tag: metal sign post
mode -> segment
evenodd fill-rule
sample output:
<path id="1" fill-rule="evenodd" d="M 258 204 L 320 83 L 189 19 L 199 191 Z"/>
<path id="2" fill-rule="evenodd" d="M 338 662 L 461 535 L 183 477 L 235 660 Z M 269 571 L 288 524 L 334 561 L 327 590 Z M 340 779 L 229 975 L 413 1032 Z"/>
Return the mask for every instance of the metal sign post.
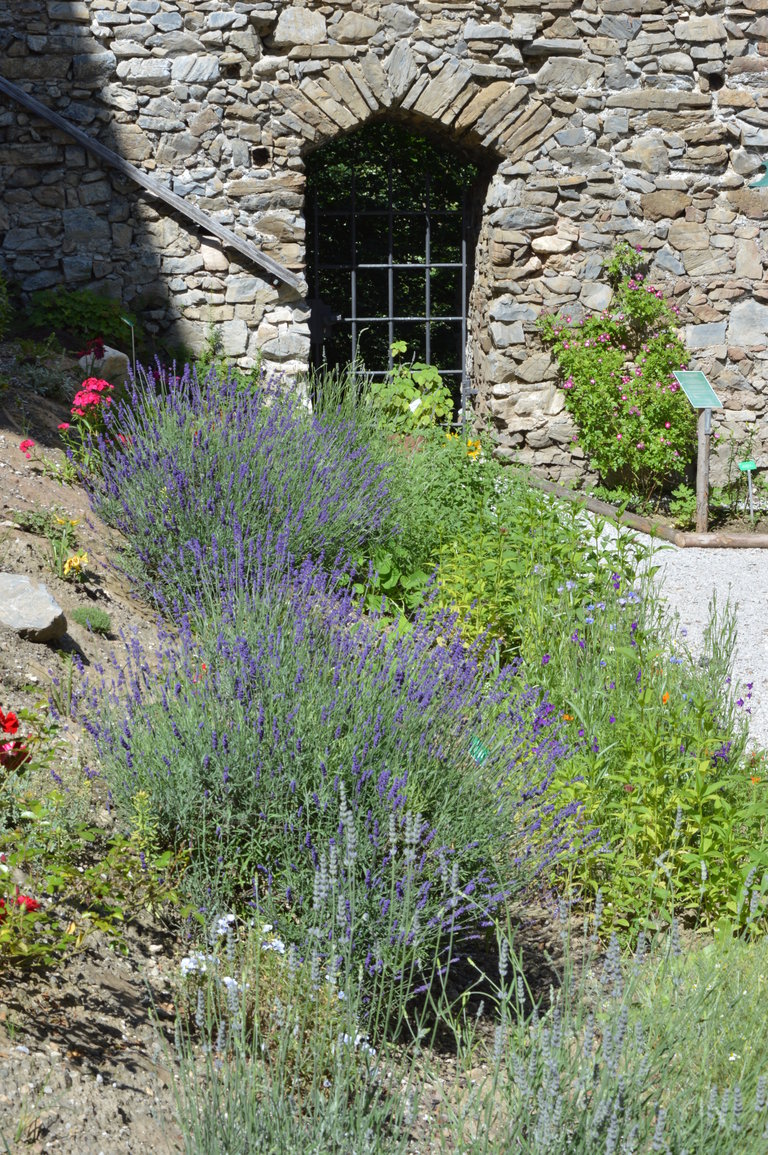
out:
<path id="1" fill-rule="evenodd" d="M 747 473 L 748 487 L 748 496 L 751 526 L 754 528 L 754 513 L 753 498 L 752 471 L 757 468 L 755 461 L 750 460 L 739 463 L 739 471 Z"/>
<path id="2" fill-rule="evenodd" d="M 693 407 L 700 410 L 697 428 L 698 442 L 696 492 L 696 532 L 706 533 L 708 521 L 709 461 L 709 438 L 711 434 L 711 412 L 713 408 L 722 408 L 722 404 L 703 373 L 699 371 L 679 371 L 672 374 L 685 393 Z"/>

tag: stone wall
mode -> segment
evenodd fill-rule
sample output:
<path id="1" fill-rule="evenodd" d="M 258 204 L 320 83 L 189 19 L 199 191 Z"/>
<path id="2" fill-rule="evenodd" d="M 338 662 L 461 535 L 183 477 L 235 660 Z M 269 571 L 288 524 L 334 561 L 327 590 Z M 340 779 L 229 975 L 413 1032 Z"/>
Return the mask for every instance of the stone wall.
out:
<path id="1" fill-rule="evenodd" d="M 295 271 L 304 268 L 304 157 L 310 150 L 380 114 L 430 129 L 487 157 L 493 172 L 482 211 L 471 298 L 469 359 L 478 415 L 494 423 L 503 454 L 531 462 L 556 479 L 572 476 L 582 468 L 550 360 L 537 344 L 534 322 L 541 311 L 601 310 L 610 299 L 600 264 L 618 238 L 640 245 L 653 255 L 652 276 L 681 309 L 693 365 L 704 370 L 725 401 L 721 438 L 754 436 L 753 455 L 768 449 L 768 290 L 765 216 L 768 191 L 748 188 L 768 150 L 768 0 L 600 0 L 377 3 L 373 0 L 345 0 L 332 4 L 229 0 L 7 0 L 0 10 L 0 72 Z M 101 166 L 70 140 L 0 96 L 0 235 L 5 272 L 27 290 L 60 283 L 102 288 L 142 311 L 149 328 L 199 348 L 211 323 L 219 330 L 227 354 L 246 367 L 261 353 L 290 373 L 305 363 L 309 345 L 307 302 L 199 233 L 190 223 Z"/>

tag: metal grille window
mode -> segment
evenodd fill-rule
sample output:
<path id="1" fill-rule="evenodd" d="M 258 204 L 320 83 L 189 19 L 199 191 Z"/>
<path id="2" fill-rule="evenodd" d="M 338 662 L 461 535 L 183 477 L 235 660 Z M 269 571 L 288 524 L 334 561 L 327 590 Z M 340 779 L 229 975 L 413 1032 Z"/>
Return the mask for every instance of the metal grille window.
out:
<path id="1" fill-rule="evenodd" d="M 465 396 L 464 366 L 467 331 L 467 303 L 470 284 L 470 190 L 477 177 L 476 166 L 458 160 L 424 138 L 389 124 L 375 124 L 318 151 L 308 159 L 307 252 L 313 364 L 335 366 L 356 362 L 373 376 L 383 376 L 392 366 L 392 343 L 405 340 L 410 357 L 435 365 L 452 388 L 456 402 Z"/>

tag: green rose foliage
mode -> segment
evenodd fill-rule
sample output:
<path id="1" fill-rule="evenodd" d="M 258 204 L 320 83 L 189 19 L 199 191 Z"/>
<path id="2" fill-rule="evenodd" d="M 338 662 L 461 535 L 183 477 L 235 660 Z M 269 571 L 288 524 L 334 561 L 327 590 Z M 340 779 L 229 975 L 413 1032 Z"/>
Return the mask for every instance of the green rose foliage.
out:
<path id="1" fill-rule="evenodd" d="M 560 369 L 566 406 L 579 428 L 579 441 L 594 468 L 608 483 L 625 485 L 635 493 L 649 495 L 681 477 L 694 456 L 696 443 L 696 414 L 671 373 L 685 367 L 688 354 L 676 330 L 675 310 L 667 304 L 660 289 L 647 282 L 638 270 L 643 256 L 623 244 L 605 264 L 614 286 L 614 298 L 604 314 L 589 316 L 577 323 L 558 315 L 541 318 L 540 327 L 543 342 L 552 348 Z"/>

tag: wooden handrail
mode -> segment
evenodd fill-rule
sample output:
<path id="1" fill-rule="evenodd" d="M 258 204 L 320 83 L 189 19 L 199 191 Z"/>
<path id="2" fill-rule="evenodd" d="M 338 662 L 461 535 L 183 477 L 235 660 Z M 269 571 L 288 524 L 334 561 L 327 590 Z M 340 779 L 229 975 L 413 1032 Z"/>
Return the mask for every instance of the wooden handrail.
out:
<path id="1" fill-rule="evenodd" d="M 0 76 L 0 91 L 34 114 L 68 134 L 90 152 L 156 197 L 160 199 L 221 241 L 226 246 L 235 250 L 266 271 L 274 280 L 282 282 L 300 292 L 302 279 L 262 252 L 255 244 L 240 237 L 210 216 L 175 193 L 163 183 L 149 176 L 85 132 L 8 80 Z"/>

